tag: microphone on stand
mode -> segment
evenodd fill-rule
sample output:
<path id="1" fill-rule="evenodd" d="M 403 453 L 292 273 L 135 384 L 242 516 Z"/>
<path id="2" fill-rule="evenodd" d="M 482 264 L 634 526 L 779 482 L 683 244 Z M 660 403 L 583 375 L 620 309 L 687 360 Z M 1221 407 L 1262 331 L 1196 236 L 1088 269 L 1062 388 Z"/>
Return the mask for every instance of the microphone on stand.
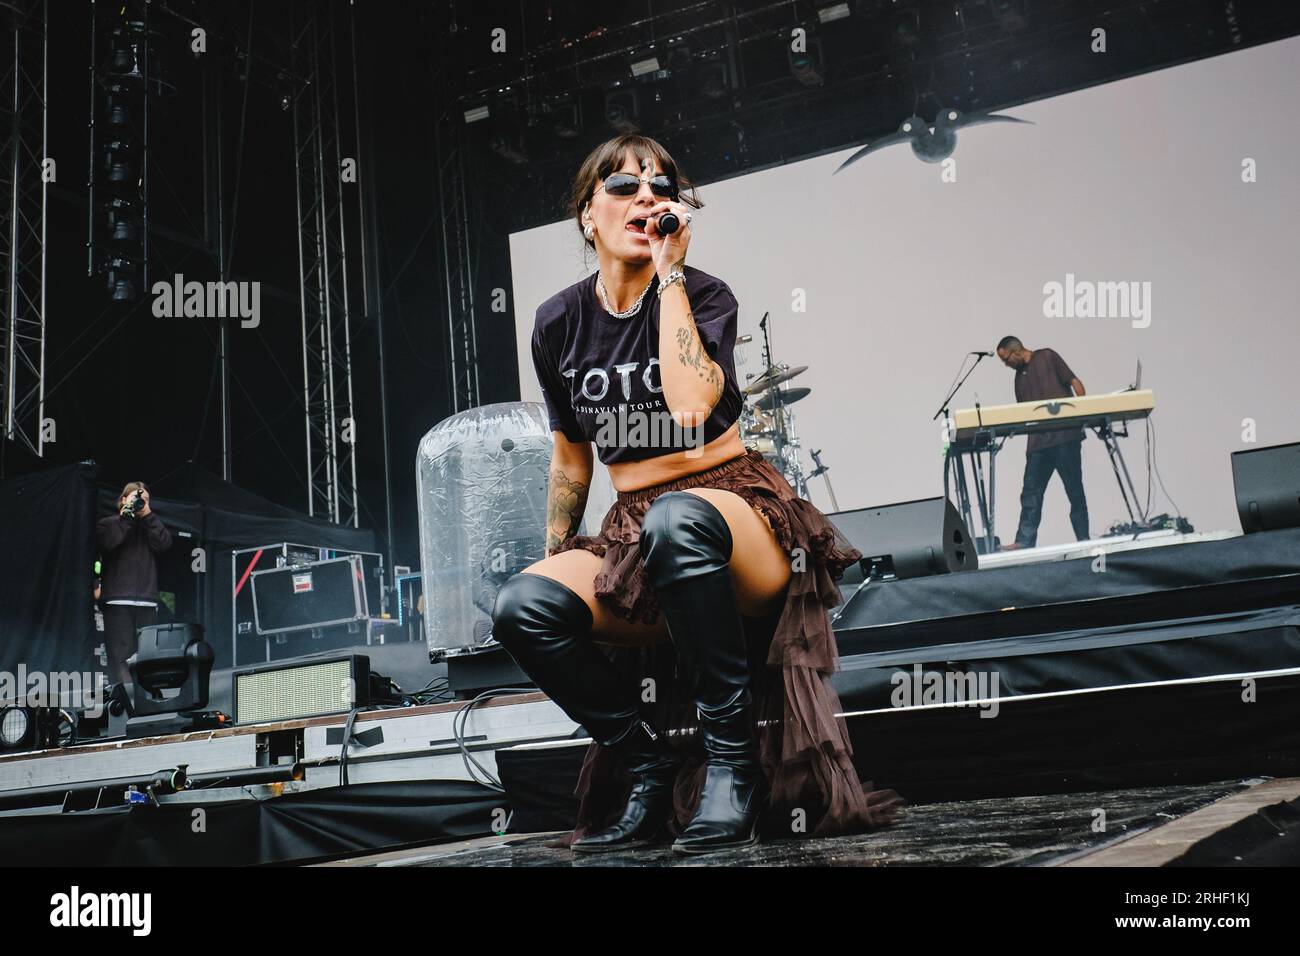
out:
<path id="1" fill-rule="evenodd" d="M 967 354 L 978 356 L 988 357 L 992 357 L 994 353 L 989 351 L 974 351 Z"/>

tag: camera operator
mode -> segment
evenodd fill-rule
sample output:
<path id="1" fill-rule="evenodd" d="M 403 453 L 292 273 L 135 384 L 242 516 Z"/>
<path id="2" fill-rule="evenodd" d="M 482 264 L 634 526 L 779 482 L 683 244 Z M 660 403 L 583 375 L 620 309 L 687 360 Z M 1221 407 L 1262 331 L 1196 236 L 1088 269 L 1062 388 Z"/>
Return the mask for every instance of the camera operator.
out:
<path id="1" fill-rule="evenodd" d="M 109 682 L 124 683 L 130 679 L 125 662 L 137 649 L 137 633 L 140 628 L 156 623 L 158 598 L 158 574 L 154 554 L 166 550 L 172 545 L 173 536 L 150 506 L 150 494 L 144 483 L 132 482 L 125 486 L 118 500 L 118 514 L 100 519 L 96 526 L 96 539 L 103 563 L 101 588 Z"/>

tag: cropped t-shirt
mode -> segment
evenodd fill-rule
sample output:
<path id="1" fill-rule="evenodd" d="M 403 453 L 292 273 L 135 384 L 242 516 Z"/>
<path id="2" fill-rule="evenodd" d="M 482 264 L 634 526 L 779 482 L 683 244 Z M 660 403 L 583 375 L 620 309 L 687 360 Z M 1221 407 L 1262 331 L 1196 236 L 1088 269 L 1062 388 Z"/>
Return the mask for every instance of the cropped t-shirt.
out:
<path id="1" fill-rule="evenodd" d="M 738 304 L 727 283 L 687 264 L 683 269 L 687 299 L 702 343 L 726 376 L 723 394 L 701 429 L 671 428 L 671 416 L 663 397 L 659 366 L 660 303 L 657 276 L 638 313 L 627 319 L 616 319 L 603 308 L 596 293 L 596 273 L 546 299 L 537 310 L 532 340 L 533 361 L 548 413 L 550 427 L 575 442 L 593 442 L 603 463 L 641 460 L 701 446 L 722 434 L 738 419 L 743 401 L 733 362 Z"/>

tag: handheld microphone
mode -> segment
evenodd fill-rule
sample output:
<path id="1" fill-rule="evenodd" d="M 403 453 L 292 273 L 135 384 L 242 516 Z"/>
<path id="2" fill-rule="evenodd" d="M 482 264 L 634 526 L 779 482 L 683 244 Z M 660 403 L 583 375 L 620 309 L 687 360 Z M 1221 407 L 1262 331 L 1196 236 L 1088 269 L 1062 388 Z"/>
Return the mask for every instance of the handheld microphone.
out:
<path id="1" fill-rule="evenodd" d="M 665 236 L 674 233 L 680 226 L 680 221 L 677 215 L 671 212 L 666 212 L 655 219 L 657 232 L 661 236 Z"/>

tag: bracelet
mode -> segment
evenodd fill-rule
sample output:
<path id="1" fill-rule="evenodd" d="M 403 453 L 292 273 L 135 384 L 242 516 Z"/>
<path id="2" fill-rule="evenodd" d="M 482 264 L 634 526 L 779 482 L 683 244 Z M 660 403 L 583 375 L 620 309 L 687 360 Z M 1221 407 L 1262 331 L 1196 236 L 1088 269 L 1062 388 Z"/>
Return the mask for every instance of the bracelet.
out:
<path id="1" fill-rule="evenodd" d="M 680 282 L 684 291 L 685 281 L 684 271 L 676 270 L 669 273 L 667 277 L 661 279 L 657 291 L 661 293 L 668 285 Z"/>

